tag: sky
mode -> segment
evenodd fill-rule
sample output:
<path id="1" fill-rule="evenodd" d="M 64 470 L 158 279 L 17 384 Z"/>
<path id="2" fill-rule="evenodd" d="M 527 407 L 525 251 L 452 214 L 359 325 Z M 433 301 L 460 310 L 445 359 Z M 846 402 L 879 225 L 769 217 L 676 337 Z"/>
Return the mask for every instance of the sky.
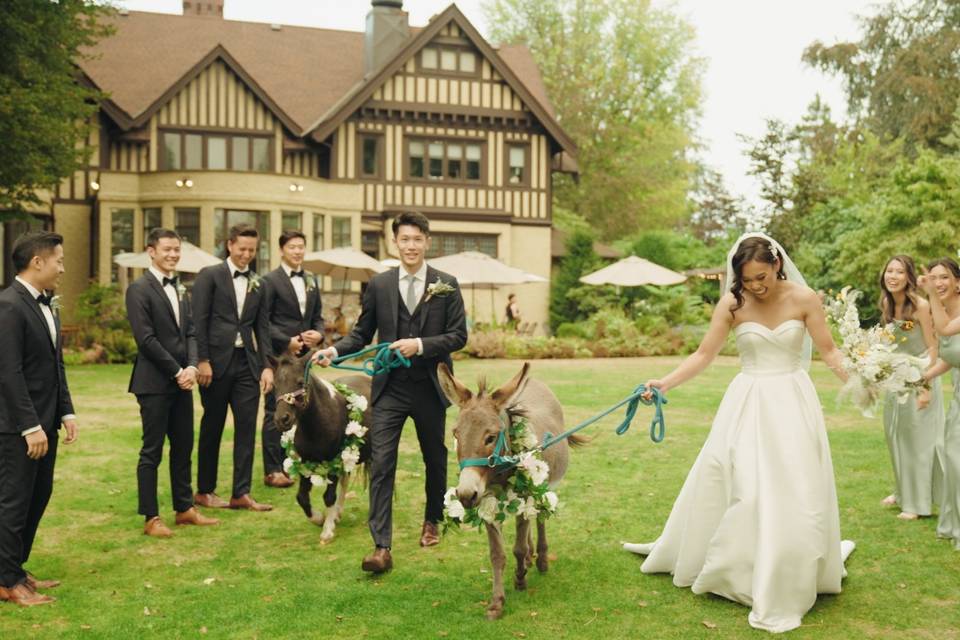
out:
<path id="1" fill-rule="evenodd" d="M 707 67 L 703 81 L 705 96 L 698 135 L 704 146 L 700 154 L 703 161 L 723 174 L 729 191 L 758 206 L 758 184 L 747 172 L 749 164 L 737 134 L 755 137 L 764 132 L 766 119 L 775 118 L 791 123 L 797 122 L 818 93 L 838 119 L 846 115 L 841 82 L 805 66 L 800 59 L 805 48 L 817 39 L 827 44 L 858 39 L 857 15 L 869 15 L 876 2 L 863 0 L 653 0 L 657 6 L 671 5 L 695 27 L 697 34 L 697 55 L 706 59 Z M 361 31 L 370 5 L 364 0 L 225 0 L 225 18 L 230 19 Z M 413 25 L 422 25 L 449 5 L 450 0 L 407 0 L 403 3 Z M 181 13 L 182 0 L 114 0 L 130 10 Z M 487 33 L 480 0 L 458 0 L 457 5 L 481 33 Z"/>

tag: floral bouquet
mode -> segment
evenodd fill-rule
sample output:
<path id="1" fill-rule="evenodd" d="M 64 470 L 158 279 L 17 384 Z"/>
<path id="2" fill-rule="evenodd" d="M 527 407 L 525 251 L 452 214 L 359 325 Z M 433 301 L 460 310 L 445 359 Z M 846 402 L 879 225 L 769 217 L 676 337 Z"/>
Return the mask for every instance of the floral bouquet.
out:
<path id="1" fill-rule="evenodd" d="M 842 389 L 840 398 L 849 397 L 855 406 L 859 408 L 865 417 L 873 417 L 875 409 L 885 394 L 893 393 L 902 405 L 910 398 L 911 393 L 926 387 L 922 374 L 929 360 L 896 351 L 897 337 L 893 325 L 875 326 L 867 329 L 861 328 L 856 301 L 860 295 L 859 291 L 845 287 L 840 293 L 825 300 L 825 309 L 828 319 L 837 327 L 841 340 L 840 349 L 844 357 L 843 366 L 850 376 Z M 910 330 L 914 327 L 905 325 L 904 330 Z"/>

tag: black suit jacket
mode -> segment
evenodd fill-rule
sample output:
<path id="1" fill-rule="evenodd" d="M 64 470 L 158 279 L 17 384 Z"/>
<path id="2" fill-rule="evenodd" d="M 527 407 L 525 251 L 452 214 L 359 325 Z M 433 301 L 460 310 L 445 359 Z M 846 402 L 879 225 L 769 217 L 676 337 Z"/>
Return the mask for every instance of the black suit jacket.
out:
<path id="1" fill-rule="evenodd" d="M 233 356 L 236 333 L 240 333 L 250 369 L 255 379 L 259 379 L 264 368 L 268 367 L 267 356 L 271 354 L 268 315 L 266 305 L 262 304 L 266 286 L 261 277 L 259 286 L 251 290 L 249 281 L 243 308 L 239 318 L 237 312 L 237 303 L 232 274 L 225 260 L 222 264 L 204 268 L 198 274 L 192 289 L 192 297 L 199 361 L 210 361 L 215 378 L 223 374 L 228 367 Z"/>
<path id="2" fill-rule="evenodd" d="M 23 285 L 16 281 L 0 293 L 0 433 L 16 434 L 39 425 L 48 433 L 55 431 L 60 427 L 62 416 L 74 413 L 64 369 L 59 315 L 55 313 L 56 345 L 52 342 L 46 320 L 36 300 Z"/>
<path id="3" fill-rule="evenodd" d="M 161 284 L 151 272 L 147 272 L 128 287 L 126 295 L 127 315 L 139 350 L 131 376 L 128 391 L 135 394 L 155 394 L 172 393 L 179 390 L 175 377 L 179 370 L 191 366 L 196 367 L 198 362 L 197 347 L 189 299 L 184 294 L 179 301 L 180 326 L 177 325 L 174 310 Z"/>
<path id="4" fill-rule="evenodd" d="M 319 283 L 315 275 L 307 274 L 305 280 L 307 291 L 305 313 L 301 314 L 299 303 L 291 279 L 281 266 L 264 276 L 263 280 L 266 285 L 263 302 L 267 312 L 272 350 L 274 354 L 283 354 L 287 350 L 291 338 L 306 330 L 315 330 L 323 334 L 324 328 L 321 314 L 322 308 Z"/>
<path id="5" fill-rule="evenodd" d="M 465 347 L 467 334 L 464 305 L 459 286 L 455 278 L 428 266 L 425 290 L 413 320 L 419 324 L 419 332 L 423 345 L 423 354 L 413 358 L 427 360 L 427 369 L 441 402 L 446 407 L 449 403 L 439 384 L 436 369 L 438 362 L 444 362 L 452 368 L 451 353 Z M 379 342 L 392 342 L 402 337 L 398 335 L 398 320 L 400 299 L 398 267 L 375 276 L 369 283 L 363 297 L 361 314 L 350 334 L 334 344 L 340 356 L 356 352 L 372 342 L 375 332 L 379 335 Z M 439 278 L 444 282 L 453 286 L 455 291 L 443 297 L 429 296 L 426 289 Z M 372 400 L 376 401 L 388 383 L 388 375 L 383 374 L 373 377 Z"/>

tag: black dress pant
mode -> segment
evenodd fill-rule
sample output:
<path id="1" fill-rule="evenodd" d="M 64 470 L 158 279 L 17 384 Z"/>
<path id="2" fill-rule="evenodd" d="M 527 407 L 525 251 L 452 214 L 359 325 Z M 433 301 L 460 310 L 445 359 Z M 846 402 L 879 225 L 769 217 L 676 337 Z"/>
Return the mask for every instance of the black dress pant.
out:
<path id="1" fill-rule="evenodd" d="M 390 547 L 392 540 L 392 506 L 399 444 L 403 426 L 408 416 L 413 418 L 426 472 L 425 488 L 426 502 L 424 519 L 436 523 L 443 518 L 443 498 L 446 490 L 447 474 L 447 449 L 444 442 L 446 410 L 439 398 L 432 380 L 428 377 L 418 380 L 407 377 L 405 372 L 395 372 L 392 376 L 385 389 L 373 407 L 373 423 L 370 430 L 371 464 L 369 527 L 376 547 Z"/>
<path id="2" fill-rule="evenodd" d="M 285 457 L 281 442 L 281 432 L 274 428 L 274 416 L 276 408 L 276 393 L 272 391 L 265 396 L 264 409 L 264 417 L 261 436 L 264 473 L 268 474 L 283 471 L 283 461 Z"/>
<path id="3" fill-rule="evenodd" d="M 158 470 L 161 463 L 165 441 L 169 439 L 170 447 L 169 473 L 174 511 L 183 512 L 193 506 L 191 478 L 191 459 L 194 433 L 193 422 L 193 392 L 180 390 L 172 393 L 162 394 L 138 394 L 143 431 L 141 448 L 137 470 L 139 513 L 149 518 L 159 515 L 157 494 Z"/>
<path id="4" fill-rule="evenodd" d="M 249 366 L 245 350 L 237 348 L 226 371 L 205 388 L 201 387 L 200 393 L 204 412 L 201 420 L 198 453 L 198 493 L 214 493 L 216 488 L 220 446 L 228 408 L 232 411 L 235 429 L 233 456 L 233 482 L 232 497 L 237 498 L 250 493 L 256 434 L 256 422 L 260 396 L 259 381 L 255 380 Z"/>
<path id="5" fill-rule="evenodd" d="M 41 460 L 32 460 L 27 455 L 26 439 L 21 434 L 0 434 L 0 586 L 11 588 L 27 579 L 24 566 L 29 558 L 38 527 L 52 493 L 54 472 L 58 445 L 58 431 L 47 432 L 48 452 Z"/>

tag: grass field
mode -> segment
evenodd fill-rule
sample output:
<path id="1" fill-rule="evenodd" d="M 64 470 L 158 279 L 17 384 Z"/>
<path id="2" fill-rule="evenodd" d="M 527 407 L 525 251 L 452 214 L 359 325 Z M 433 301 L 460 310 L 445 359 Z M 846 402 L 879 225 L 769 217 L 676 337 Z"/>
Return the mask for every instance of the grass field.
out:
<path id="1" fill-rule="evenodd" d="M 55 490 L 29 566 L 37 576 L 62 578 L 55 605 L 30 609 L 0 605 L 0 638 L 596 638 L 720 638 L 763 637 L 748 626 L 746 607 L 673 587 L 670 576 L 640 574 L 641 558 L 622 552 L 619 541 L 655 539 L 704 439 L 724 389 L 739 367 L 735 359 L 721 358 L 704 376 L 669 394 L 666 441 L 653 445 L 646 432 L 651 409 L 641 408 L 633 429 L 622 438 L 613 434 L 614 416 L 591 428 L 592 444 L 574 452 L 568 476 L 558 490 L 564 513 L 547 527 L 555 560 L 548 575 L 529 574 L 527 592 L 517 593 L 508 583 L 504 619 L 491 623 L 483 618 L 491 580 L 485 535 L 467 531 L 447 536 L 440 546 L 424 550 L 417 546 L 423 507 L 423 467 L 411 424 L 403 435 L 395 509 L 394 572 L 371 579 L 358 566 L 372 545 L 365 523 L 367 494 L 361 487 L 349 501 L 333 544 L 319 545 L 320 529 L 308 522 L 295 503 L 293 491 L 262 487 L 259 451 L 254 472 L 254 497 L 275 504 L 273 513 L 215 512 L 223 521 L 219 528 L 178 528 L 172 540 L 148 539 L 142 535 L 142 518 L 136 514 L 135 470 L 141 432 L 135 399 L 125 392 L 130 369 L 122 366 L 75 367 L 67 371 L 82 429 L 80 442 L 60 449 Z M 880 419 L 868 420 L 834 400 L 839 383 L 817 362 L 812 373 L 825 408 L 837 480 L 843 536 L 857 541 L 842 595 L 821 597 L 794 638 L 960 638 L 960 553 L 935 536 L 935 518 L 906 523 L 878 503 L 891 489 L 891 474 Z M 639 383 L 676 365 L 676 358 L 534 362 L 533 374 L 551 385 L 563 404 L 570 425 L 623 398 Z M 499 384 L 520 368 L 516 361 L 465 361 L 457 364 L 457 376 L 472 383 L 480 373 Z M 231 432 L 228 426 L 220 469 L 220 494 L 229 494 Z M 163 516 L 172 524 L 166 458 L 160 478 Z M 450 483 L 455 485 L 456 459 L 451 454 Z"/>

